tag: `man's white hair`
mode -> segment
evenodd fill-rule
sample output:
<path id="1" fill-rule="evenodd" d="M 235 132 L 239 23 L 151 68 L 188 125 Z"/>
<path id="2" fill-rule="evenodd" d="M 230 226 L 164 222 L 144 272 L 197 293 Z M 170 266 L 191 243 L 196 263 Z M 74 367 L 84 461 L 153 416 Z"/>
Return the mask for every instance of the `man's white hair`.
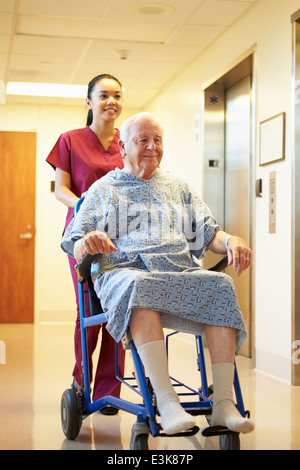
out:
<path id="1" fill-rule="evenodd" d="M 163 134 L 163 128 L 159 122 L 157 120 L 152 113 L 148 112 L 141 112 L 132 116 L 126 120 L 124 121 L 120 127 L 120 141 L 125 142 L 129 139 L 130 132 L 132 125 L 141 120 L 146 119 L 152 120 L 154 122 L 158 124 L 161 130 L 162 136 Z"/>

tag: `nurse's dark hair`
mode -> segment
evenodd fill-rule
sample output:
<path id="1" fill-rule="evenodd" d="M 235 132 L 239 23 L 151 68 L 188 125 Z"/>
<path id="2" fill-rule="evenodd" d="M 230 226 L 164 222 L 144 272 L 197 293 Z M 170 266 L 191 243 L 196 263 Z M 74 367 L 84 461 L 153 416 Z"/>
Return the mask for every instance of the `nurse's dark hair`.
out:
<path id="1" fill-rule="evenodd" d="M 117 78 L 110 74 L 105 73 L 99 75 L 95 77 L 89 82 L 88 87 L 87 94 L 87 98 L 91 99 L 91 96 L 95 86 L 100 80 L 104 79 L 108 79 L 116 81 L 120 86 L 121 90 L 122 89 L 122 85 L 120 81 Z M 86 125 L 89 126 L 92 124 L 93 118 L 93 114 L 91 109 L 89 109 L 87 117 L 87 120 Z"/>

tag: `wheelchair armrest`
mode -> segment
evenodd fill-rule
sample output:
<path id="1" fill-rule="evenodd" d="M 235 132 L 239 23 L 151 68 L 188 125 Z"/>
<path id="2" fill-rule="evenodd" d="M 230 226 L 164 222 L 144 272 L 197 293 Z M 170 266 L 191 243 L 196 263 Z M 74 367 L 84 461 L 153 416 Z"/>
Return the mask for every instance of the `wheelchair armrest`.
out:
<path id="1" fill-rule="evenodd" d="M 221 272 L 225 270 L 225 269 L 228 265 L 228 259 L 226 255 L 224 258 L 219 261 L 216 265 L 208 269 L 210 271 Z"/>
<path id="2" fill-rule="evenodd" d="M 96 255 L 91 255 L 87 252 L 80 261 L 80 262 L 75 265 L 76 272 L 77 274 L 78 282 L 82 282 L 85 278 L 86 279 L 90 277 L 90 271 L 91 265 Z"/>

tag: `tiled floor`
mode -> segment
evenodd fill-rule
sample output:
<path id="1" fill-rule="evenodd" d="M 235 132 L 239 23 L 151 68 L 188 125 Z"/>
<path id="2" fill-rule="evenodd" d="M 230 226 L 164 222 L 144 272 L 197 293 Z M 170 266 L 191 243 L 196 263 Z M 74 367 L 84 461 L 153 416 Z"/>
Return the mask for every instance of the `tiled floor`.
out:
<path id="1" fill-rule="evenodd" d="M 103 416 L 97 413 L 84 420 L 80 434 L 74 442 L 66 440 L 61 428 L 60 417 L 60 401 L 63 391 L 70 386 L 73 363 L 73 325 L 5 325 L 1 324 L 0 329 L 0 340 L 6 344 L 6 364 L 0 364 L 0 449 L 24 450 L 28 449 L 37 450 L 89 450 L 94 449 L 129 450 L 131 428 L 137 418 L 122 411 L 116 416 Z M 245 404 L 256 424 L 256 431 L 247 435 L 241 435 L 241 449 L 246 450 L 300 450 L 300 387 L 296 388 L 253 370 L 250 360 L 240 357 L 237 361 Z M 184 335 L 172 336 L 170 356 L 170 370 L 172 375 L 196 389 L 199 385 L 199 378 L 195 362 L 196 358 L 194 344 Z M 193 437 L 185 438 L 149 438 L 149 449 L 158 450 L 203 450 L 218 449 L 218 438 L 205 438 L 199 433 Z M 205 417 L 197 417 L 197 424 L 202 428 L 206 426 Z M 132 392 L 123 388 L 123 398 L 132 399 Z M 131 359 L 127 354 L 126 370 L 131 372 Z"/>

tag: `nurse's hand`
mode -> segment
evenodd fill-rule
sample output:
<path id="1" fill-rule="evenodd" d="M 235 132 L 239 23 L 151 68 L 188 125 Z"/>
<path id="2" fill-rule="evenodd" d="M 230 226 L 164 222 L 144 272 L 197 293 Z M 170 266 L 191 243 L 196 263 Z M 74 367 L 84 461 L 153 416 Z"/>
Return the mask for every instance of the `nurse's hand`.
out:
<path id="1" fill-rule="evenodd" d="M 118 250 L 106 234 L 102 232 L 98 231 L 92 231 L 84 236 L 84 237 L 76 241 L 74 248 L 74 257 L 78 263 L 87 252 L 92 255 L 99 254 L 105 254 L 107 257 L 111 251 L 117 252 Z"/>

